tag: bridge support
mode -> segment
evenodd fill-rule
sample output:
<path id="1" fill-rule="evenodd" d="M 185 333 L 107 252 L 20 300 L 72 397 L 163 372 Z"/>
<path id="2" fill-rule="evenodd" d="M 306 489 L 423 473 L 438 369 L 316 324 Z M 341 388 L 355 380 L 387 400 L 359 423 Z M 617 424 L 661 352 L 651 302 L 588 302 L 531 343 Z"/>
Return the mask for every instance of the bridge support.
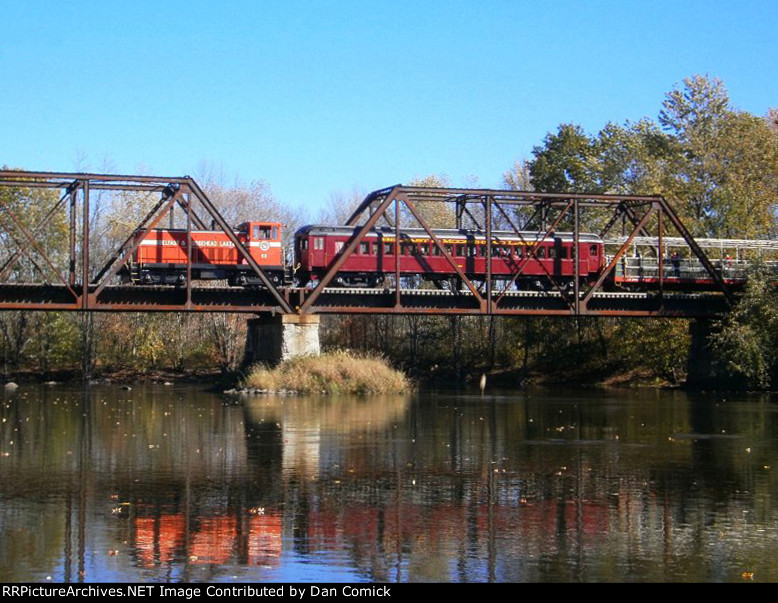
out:
<path id="1" fill-rule="evenodd" d="M 701 318 L 690 321 L 689 328 L 691 339 L 688 360 L 688 373 L 686 383 L 689 387 L 702 389 L 716 386 L 713 354 L 709 344 L 709 338 L 713 331 L 713 321 Z"/>
<path id="2" fill-rule="evenodd" d="M 306 355 L 316 355 L 320 353 L 319 330 L 319 315 L 307 315 L 284 314 L 283 315 L 265 316 L 249 320 L 248 324 L 246 344 L 244 359 L 244 365 L 249 365 L 260 362 L 273 365 L 297 356 Z"/>

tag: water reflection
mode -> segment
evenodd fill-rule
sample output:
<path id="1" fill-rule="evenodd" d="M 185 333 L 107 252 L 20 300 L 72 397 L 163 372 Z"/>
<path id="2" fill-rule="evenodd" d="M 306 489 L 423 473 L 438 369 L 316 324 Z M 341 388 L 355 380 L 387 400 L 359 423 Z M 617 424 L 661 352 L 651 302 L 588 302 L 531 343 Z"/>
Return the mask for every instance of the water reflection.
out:
<path id="1" fill-rule="evenodd" d="M 777 580 L 778 567 L 771 554 L 777 542 L 775 458 L 778 451 L 777 407 L 769 397 L 688 396 L 679 392 L 514 393 L 484 397 L 423 392 L 412 397 L 354 398 L 261 397 L 236 403 L 193 387 L 147 386 L 128 391 L 108 386 L 85 390 L 31 385 L 5 395 L 0 416 L 0 581 L 359 581 L 702 581 Z"/>

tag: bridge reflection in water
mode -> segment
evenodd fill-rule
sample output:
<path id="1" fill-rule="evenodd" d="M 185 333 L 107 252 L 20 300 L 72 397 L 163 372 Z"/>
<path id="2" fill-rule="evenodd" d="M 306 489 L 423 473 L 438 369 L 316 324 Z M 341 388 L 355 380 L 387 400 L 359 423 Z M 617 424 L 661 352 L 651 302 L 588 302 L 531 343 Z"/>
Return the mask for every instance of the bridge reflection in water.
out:
<path id="1" fill-rule="evenodd" d="M 778 434 L 768 417 L 774 403 L 767 397 L 718 400 L 675 392 L 517 393 L 484 397 L 427 392 L 412 396 L 368 399 L 259 397 L 239 403 L 189 387 L 138 386 L 129 392 L 105 385 L 88 390 L 22 387 L 5 398 L 0 414 L 0 581 L 54 581 L 348 580 L 399 581 L 736 581 L 747 571 L 763 581 L 778 580 L 778 563 L 770 553 L 778 531 L 773 467 L 778 466 Z"/>

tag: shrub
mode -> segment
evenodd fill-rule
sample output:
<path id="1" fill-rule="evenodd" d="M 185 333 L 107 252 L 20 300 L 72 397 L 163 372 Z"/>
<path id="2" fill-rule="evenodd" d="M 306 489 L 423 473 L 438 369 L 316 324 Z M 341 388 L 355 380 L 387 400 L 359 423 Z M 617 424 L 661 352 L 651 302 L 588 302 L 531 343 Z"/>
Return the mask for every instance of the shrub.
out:
<path id="1" fill-rule="evenodd" d="M 246 387 L 272 391 L 285 390 L 308 393 L 380 394 L 401 392 L 409 389 L 410 384 L 404 374 L 392 368 L 385 359 L 376 356 L 358 355 L 345 351 L 335 351 L 317 356 L 302 356 L 285 361 L 275 368 L 270 368 L 264 365 L 256 365 L 249 372 L 242 385 Z"/>

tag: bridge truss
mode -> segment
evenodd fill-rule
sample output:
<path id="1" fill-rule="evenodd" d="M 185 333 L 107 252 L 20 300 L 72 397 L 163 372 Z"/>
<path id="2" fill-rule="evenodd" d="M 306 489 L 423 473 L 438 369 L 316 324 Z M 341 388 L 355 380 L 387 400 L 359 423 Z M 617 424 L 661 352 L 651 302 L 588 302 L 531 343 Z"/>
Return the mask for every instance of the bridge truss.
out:
<path id="1" fill-rule="evenodd" d="M 720 268 L 711 261 L 664 198 L 657 196 L 558 194 L 497 190 L 428 188 L 395 186 L 370 193 L 346 222 L 354 232 L 314 286 L 275 286 L 200 186 L 190 177 L 168 178 L 98 174 L 0 171 L 0 310 L 245 312 L 250 313 L 301 314 L 325 313 L 519 315 L 718 316 L 727 310 L 733 297 Z M 185 228 L 190 259 L 192 230 L 217 230 L 227 235 L 264 286 L 252 288 L 200 285 L 188 275 L 184 287 L 119 284 L 118 274 L 129 262 L 140 241 L 133 233 L 162 227 L 165 219 Z M 381 289 L 349 289 L 329 286 L 368 232 L 379 223 L 395 230 L 395 256 L 403 228 L 421 228 L 456 273 L 458 286 L 445 290 L 429 288 L 400 274 L 399 266 Z M 577 260 L 572 287 L 566 287 L 550 272 L 543 277 L 543 291 L 517 291 L 516 284 L 539 245 L 559 231 L 571 232 L 575 249 L 582 234 L 594 233 L 611 242 L 607 265 L 594 282 L 584 282 Z M 663 251 L 671 237 L 686 244 L 689 261 L 697 262 L 711 286 L 703 292 L 673 290 L 673 281 L 664 268 L 657 270 L 656 290 L 648 292 L 609 292 L 605 286 L 638 242 L 663 266 Z M 487 274 L 476 278 L 448 252 L 432 225 L 444 219 L 485 236 Z M 508 278 L 494 279 L 490 269 L 501 232 L 524 239 L 528 231 L 539 232 L 526 241 L 528 252 Z M 128 224 L 115 247 L 105 250 L 106 232 L 95 232 L 95 219 L 107 201 L 117 208 L 117 198 L 128 216 L 142 216 Z"/>

